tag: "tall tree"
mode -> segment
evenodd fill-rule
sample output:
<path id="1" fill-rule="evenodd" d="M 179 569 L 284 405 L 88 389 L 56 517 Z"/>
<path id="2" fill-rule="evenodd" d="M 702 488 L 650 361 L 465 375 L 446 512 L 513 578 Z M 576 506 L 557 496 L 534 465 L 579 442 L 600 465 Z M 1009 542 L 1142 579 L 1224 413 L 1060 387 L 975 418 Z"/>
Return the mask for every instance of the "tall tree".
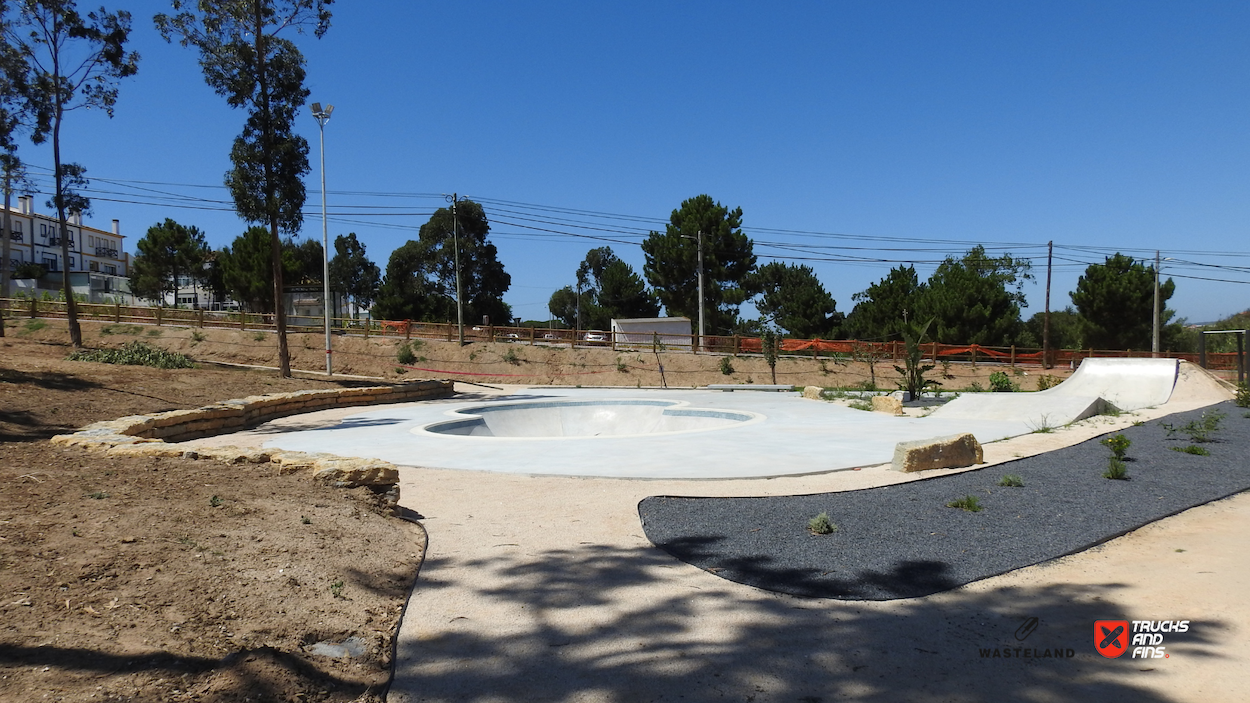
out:
<path id="1" fill-rule="evenodd" d="M 793 336 L 801 338 L 833 337 L 844 316 L 836 311 L 836 302 L 824 288 L 811 267 L 804 265 L 791 265 L 780 262 L 771 262 L 758 269 L 756 276 L 761 296 L 756 306 L 763 319 L 777 325 Z"/>
<path id="2" fill-rule="evenodd" d="M 13 23 L 8 2 L 0 0 L 0 178 L 4 193 L 4 210 L 0 230 L 0 298 L 8 298 L 10 294 L 10 279 L 15 271 L 11 270 L 11 197 L 14 192 L 29 191 L 24 165 L 17 154 L 17 134 L 21 128 L 30 126 L 33 118 L 29 111 L 30 105 L 24 98 L 28 66 L 23 56 L 9 40 L 9 29 Z M 0 338 L 5 335 L 4 315 L 0 313 Z"/>
<path id="3" fill-rule="evenodd" d="M 287 30 L 301 31 L 311 27 L 318 38 L 329 28 L 331 0 L 172 0 L 174 15 L 159 14 L 154 18 L 157 28 L 168 42 L 177 36 L 182 45 L 198 48 L 205 81 L 233 107 L 249 111 L 243 132 L 235 139 L 230 157 L 233 167 L 224 178 L 239 214 L 245 221 L 264 224 L 269 228 L 273 296 L 281 377 L 291 376 L 286 330 L 286 313 L 283 297 L 282 233 L 296 234 L 302 225 L 305 190 L 302 178 L 309 170 L 307 141 L 293 132 L 294 118 L 310 92 L 304 87 L 304 58 L 294 43 L 277 35 Z"/>
<path id="4" fill-rule="evenodd" d="M 334 243 L 336 253 L 329 263 L 330 279 L 331 287 L 342 292 L 350 297 L 357 311 L 369 308 L 377 296 L 380 283 L 381 273 L 378 266 L 368 259 L 364 244 L 358 241 L 356 233 L 350 233 L 345 236 L 341 235 L 337 236 Z"/>
<path id="5" fill-rule="evenodd" d="M 236 238 L 231 245 L 216 252 L 214 258 L 220 273 L 221 284 L 231 297 L 252 311 L 274 314 L 274 299 L 269 278 L 271 274 L 271 255 L 268 228 L 261 226 L 253 226 Z M 284 280 L 298 280 L 306 269 L 308 256 L 289 238 L 282 241 L 281 258 Z"/>
<path id="6" fill-rule="evenodd" d="M 377 311 L 381 318 L 443 321 L 456 319 L 456 266 L 452 211 L 442 207 L 420 228 L 418 241 L 410 241 L 393 252 L 378 296 Z M 507 324 L 511 319 L 511 309 L 501 298 L 510 286 L 511 279 L 498 258 L 497 248 L 489 240 L 489 222 L 481 205 L 469 200 L 461 200 L 456 205 L 456 231 L 460 260 L 461 291 L 466 323 L 476 324 L 485 316 L 494 324 Z"/>
<path id="7" fill-rule="evenodd" d="M 196 227 L 182 225 L 167 217 L 164 222 L 152 226 L 136 244 L 137 254 L 130 265 L 129 278 L 131 292 L 140 297 L 164 304 L 166 295 L 172 293 L 177 306 L 178 281 L 180 276 L 189 276 L 198 281 L 204 281 L 204 265 L 209 253 L 204 233 Z"/>
<path id="8" fill-rule="evenodd" d="M 1019 343 L 1024 328 L 1020 309 L 1026 304 L 1022 289 L 1023 283 L 1031 278 L 1029 262 L 1005 254 L 998 257 L 989 256 L 981 245 L 976 245 L 961 258 L 947 257 L 930 276 L 925 289 L 919 296 L 913 314 L 919 319 L 935 318 L 929 333 L 933 339 L 954 343 L 1005 346 Z"/>
<path id="9" fill-rule="evenodd" d="M 657 316 L 660 308 L 658 300 L 628 263 L 617 257 L 610 247 L 601 247 L 589 251 L 577 271 L 578 288 L 566 287 L 554 293 L 549 303 L 549 310 L 567 324 L 587 329 L 608 329 L 613 318 L 624 319 Z M 580 308 L 580 321 L 574 320 Z M 567 304 L 571 297 L 573 301 L 572 309 Z M 580 301 L 576 299 L 580 289 Z"/>
<path id="10" fill-rule="evenodd" d="M 18 0 L 18 20 L 6 29 L 5 39 L 19 52 L 25 61 L 24 94 L 30 113 L 36 117 L 31 141 L 42 143 L 50 137 L 53 152 L 55 193 L 47 205 L 56 210 L 63 268 L 63 285 L 71 344 L 81 348 L 82 338 L 70 276 L 70 239 L 67 226 L 67 213 L 90 214 L 90 201 L 79 192 L 88 182 L 85 176 L 86 169 L 79 164 L 62 162 L 61 134 L 65 114 L 78 109 L 99 109 L 112 118 L 118 94 L 117 81 L 137 73 L 138 53 L 124 51 L 130 30 L 130 13 L 123 11 L 111 13 L 102 8 L 82 16 L 73 0 Z"/>
<path id="11" fill-rule="evenodd" d="M 1070 297 L 1084 321 L 1084 345 L 1101 349 L 1150 349 L 1152 345 L 1155 268 L 1120 253 L 1105 258 L 1105 264 L 1091 264 L 1080 278 Z M 1162 323 L 1169 323 L 1175 312 L 1166 308 L 1166 304 L 1176 289 L 1171 278 L 1161 282 L 1159 292 Z M 1165 338 L 1176 335 L 1160 334 Z"/>
<path id="12" fill-rule="evenodd" d="M 909 314 L 914 317 L 918 297 L 926 287 L 919 281 L 914 267 L 901 265 L 892 269 L 884 278 L 851 297 L 857 303 L 846 320 L 847 334 L 853 339 L 878 341 L 898 339 L 903 325 Z"/>
<path id="13" fill-rule="evenodd" d="M 750 275 L 756 264 L 752 240 L 741 231 L 742 208 L 730 210 L 705 194 L 683 201 L 680 208 L 673 211 L 664 233 L 652 231 L 641 245 L 645 256 L 644 275 L 670 315 L 683 315 L 697 322 L 699 310 L 698 281 L 698 236 L 702 232 L 704 275 L 704 312 L 708 334 L 729 334 L 737 324 L 740 306 L 756 292 Z"/>

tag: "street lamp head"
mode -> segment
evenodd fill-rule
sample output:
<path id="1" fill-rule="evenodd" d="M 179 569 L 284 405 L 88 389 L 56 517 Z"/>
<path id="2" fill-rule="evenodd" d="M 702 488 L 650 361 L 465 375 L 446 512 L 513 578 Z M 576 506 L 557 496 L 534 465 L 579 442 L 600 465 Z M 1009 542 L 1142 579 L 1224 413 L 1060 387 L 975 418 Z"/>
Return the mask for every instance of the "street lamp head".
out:
<path id="1" fill-rule="evenodd" d="M 321 105 L 319 102 L 314 102 L 311 107 L 312 111 L 315 115 L 322 112 Z"/>
<path id="2" fill-rule="evenodd" d="M 326 105 L 324 111 L 320 102 L 314 102 L 311 106 L 313 117 L 323 124 L 330 119 L 330 117 L 334 109 L 334 105 Z"/>

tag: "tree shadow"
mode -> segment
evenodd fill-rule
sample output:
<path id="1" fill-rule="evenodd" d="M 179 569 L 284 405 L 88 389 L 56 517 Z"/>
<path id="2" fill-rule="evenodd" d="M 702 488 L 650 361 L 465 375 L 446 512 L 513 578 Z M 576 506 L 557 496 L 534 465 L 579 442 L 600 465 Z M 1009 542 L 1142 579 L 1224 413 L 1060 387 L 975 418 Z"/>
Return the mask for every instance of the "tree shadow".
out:
<path id="1" fill-rule="evenodd" d="M 1158 661 L 1104 658 L 1093 649 L 1093 621 L 1178 615 L 1130 613 L 1112 601 L 1123 585 L 1003 588 L 990 592 L 964 590 L 886 604 L 794 598 L 704 578 L 689 578 L 690 567 L 674 563 L 656 548 L 617 549 L 589 544 L 582 548 L 520 553 L 520 549 L 489 560 L 442 559 L 423 566 L 407 616 L 389 701 L 567 700 L 655 701 L 836 701 L 847 697 L 862 701 L 965 700 L 973 703 L 1036 699 L 1165 702 L 1167 698 L 1129 677 L 1146 668 L 1163 666 Z M 1227 623 L 1191 622 L 1189 633 L 1167 636 L 1171 657 L 1216 657 L 1217 631 L 1225 630 Z M 429 590 L 451 586 L 480 592 L 477 608 Z M 882 578 L 934 578 L 930 564 L 913 567 L 915 573 L 883 574 Z M 673 569 L 688 570 L 681 579 L 672 579 Z M 1021 626 L 1036 617 L 1036 629 Z"/>
<path id="2" fill-rule="evenodd" d="M 94 389 L 103 387 L 99 383 L 77 375 L 59 372 L 47 371 L 34 372 L 0 368 L 0 383 L 10 383 L 20 385 L 32 385 L 46 390 L 65 391 L 80 391 Z"/>

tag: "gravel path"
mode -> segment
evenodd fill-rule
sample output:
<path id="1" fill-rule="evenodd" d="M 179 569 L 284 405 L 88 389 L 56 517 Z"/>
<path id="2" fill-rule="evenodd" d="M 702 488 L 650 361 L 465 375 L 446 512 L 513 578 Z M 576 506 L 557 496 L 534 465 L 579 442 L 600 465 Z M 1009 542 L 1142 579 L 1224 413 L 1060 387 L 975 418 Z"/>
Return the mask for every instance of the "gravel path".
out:
<path id="1" fill-rule="evenodd" d="M 1196 456 L 1170 450 L 1192 444 L 1186 435 L 1168 433 L 1159 420 L 1123 430 L 1132 443 L 1127 452 L 1129 481 L 1102 478 L 1110 452 L 1096 440 L 981 470 L 879 488 L 802 496 L 739 498 L 648 497 L 638 505 L 647 538 L 677 558 L 729 580 L 798 596 L 855 600 L 885 600 L 926 596 L 977 580 L 1080 551 L 1180 511 L 1250 489 L 1250 423 L 1245 410 L 1226 402 L 1208 409 L 1170 415 L 1162 421 L 1178 427 L 1214 411 L 1225 413 L 1214 441 L 1199 445 L 1209 450 L 1211 456 Z M 834 534 L 817 536 L 805 529 L 809 519 L 824 511 L 839 528 Z M 948 502 L 969 495 L 978 497 L 983 510 L 976 513 L 945 507 Z M 1005 473 L 1022 476 L 1024 487 L 1000 487 L 996 484 Z"/>

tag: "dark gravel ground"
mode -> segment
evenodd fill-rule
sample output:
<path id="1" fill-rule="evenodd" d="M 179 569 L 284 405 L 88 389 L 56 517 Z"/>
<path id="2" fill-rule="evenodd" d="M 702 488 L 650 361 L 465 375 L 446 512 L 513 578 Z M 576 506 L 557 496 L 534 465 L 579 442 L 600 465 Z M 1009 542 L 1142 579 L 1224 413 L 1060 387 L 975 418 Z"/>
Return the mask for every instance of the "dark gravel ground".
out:
<path id="1" fill-rule="evenodd" d="M 1250 421 L 1244 409 L 1227 402 L 1205 410 L 1180 413 L 1121 431 L 1132 443 L 1127 452 L 1128 480 L 1103 479 L 1110 451 L 1096 439 L 1064 449 L 974 471 L 880 488 L 802 496 L 747 498 L 647 497 L 638 507 L 648 539 L 677 558 L 732 581 L 799 596 L 856 600 L 885 600 L 923 596 L 1089 548 L 1164 517 L 1250 488 Z M 1213 441 L 1201 444 L 1211 456 L 1195 456 L 1170 450 L 1192 444 L 1188 435 L 1167 433 L 1163 422 L 1179 427 L 1214 411 L 1225 414 Z M 834 534 L 816 536 L 807 530 L 808 521 L 823 510 L 839 528 Z M 947 502 L 969 495 L 977 496 L 984 510 L 974 513 L 947 507 Z M 1000 487 L 996 484 L 1005 473 L 1022 476 L 1024 487 Z"/>

